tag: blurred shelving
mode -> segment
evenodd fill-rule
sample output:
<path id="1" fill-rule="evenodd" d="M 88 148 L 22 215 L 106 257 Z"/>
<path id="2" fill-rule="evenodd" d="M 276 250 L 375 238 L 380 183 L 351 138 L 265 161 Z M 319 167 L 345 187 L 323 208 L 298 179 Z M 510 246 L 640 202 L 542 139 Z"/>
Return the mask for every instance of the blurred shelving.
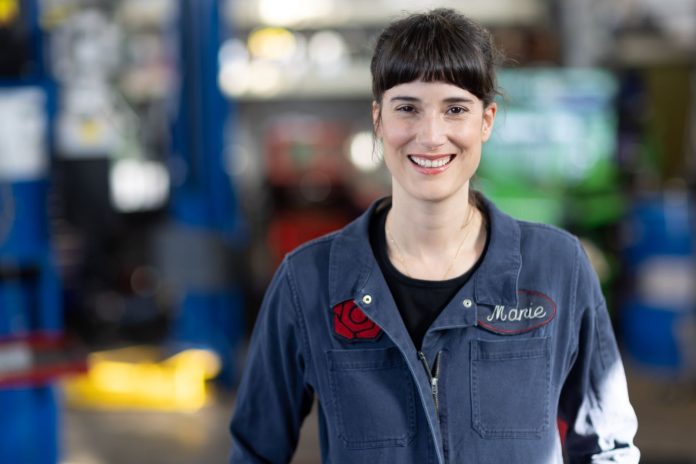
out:
<path id="1" fill-rule="evenodd" d="M 551 9 L 548 3 L 538 0 L 502 0 L 498 1 L 472 0 L 463 5 L 456 1 L 407 0 L 403 1 L 385 0 L 312 0 L 303 2 L 300 9 L 295 1 L 261 0 L 237 1 L 227 0 L 225 17 L 231 36 L 220 53 L 221 68 L 219 78 L 221 89 L 232 101 L 244 103 L 261 101 L 294 100 L 371 99 L 369 64 L 373 46 L 379 32 L 387 23 L 408 13 L 442 7 L 461 9 L 470 17 L 495 30 L 506 31 L 500 35 L 502 42 L 514 44 L 515 51 L 510 58 L 517 60 L 519 56 L 530 55 L 530 48 L 537 47 L 536 53 L 541 53 L 541 60 L 553 62 L 554 47 L 539 46 L 547 35 L 553 35 L 551 24 Z"/>
<path id="2" fill-rule="evenodd" d="M 351 99 L 368 99 L 372 96 L 370 91 L 371 79 L 369 68 L 369 63 L 357 62 L 345 67 L 329 72 L 315 71 L 286 74 L 281 78 L 279 70 L 272 89 L 264 88 L 259 91 L 251 89 L 234 96 L 239 103 L 249 103 L 261 101 L 286 100 L 305 100 L 309 99 L 322 100 Z"/>
<path id="3" fill-rule="evenodd" d="M 454 0 L 385 0 L 381 1 L 367 0 L 340 1 L 336 0 L 317 0 L 303 1 L 301 9 L 297 1 L 277 0 L 251 0 L 247 1 L 229 1 L 227 5 L 227 14 L 233 24 L 240 28 L 250 28 L 262 25 L 272 25 L 293 26 L 310 29 L 317 28 L 351 26 L 368 26 L 379 27 L 406 12 L 442 7 L 463 8 L 462 2 Z M 538 0 L 470 0 L 466 2 L 467 14 L 478 21 L 488 24 L 512 23 L 519 24 L 535 24 L 544 19 L 547 13 L 546 2 Z"/>
<path id="4" fill-rule="evenodd" d="M 614 52 L 611 60 L 623 67 L 652 67 L 677 63 L 692 63 L 696 57 L 696 44 L 675 44 L 671 39 L 650 34 L 628 34 L 617 38 Z"/>

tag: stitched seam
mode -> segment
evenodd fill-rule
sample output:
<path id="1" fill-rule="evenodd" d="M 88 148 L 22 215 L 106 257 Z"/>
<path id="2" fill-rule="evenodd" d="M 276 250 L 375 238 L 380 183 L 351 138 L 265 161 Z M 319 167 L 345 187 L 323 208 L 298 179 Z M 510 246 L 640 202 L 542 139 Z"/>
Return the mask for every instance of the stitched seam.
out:
<path id="1" fill-rule="evenodd" d="M 338 264 L 337 261 L 338 261 L 335 255 L 337 252 L 336 248 L 338 244 L 334 240 L 331 244 L 328 257 L 329 262 L 328 275 L 328 291 L 329 304 L 332 309 L 334 305 L 341 302 L 329 301 L 333 298 L 335 298 L 336 289 L 337 285 L 334 278 L 336 274 Z M 333 324 L 331 328 L 333 329 Z"/>
<path id="2" fill-rule="evenodd" d="M 299 246 L 291 252 L 287 254 L 286 258 L 291 258 L 308 250 L 317 246 L 325 244 L 327 242 L 333 241 L 336 237 L 341 231 L 339 230 L 314 239 Z"/>
<path id="3" fill-rule="evenodd" d="M 484 353 L 480 353 L 478 361 L 505 361 L 509 360 L 532 359 L 546 356 L 543 351 L 535 350 L 536 351 L 520 352 Z"/>
<path id="4" fill-rule="evenodd" d="M 361 371 L 386 370 L 398 368 L 403 366 L 403 364 L 391 363 L 385 363 L 381 364 L 377 363 L 372 364 L 350 363 L 336 363 L 332 362 L 332 366 L 335 370 L 348 371 L 358 370 Z"/>
<path id="5" fill-rule="evenodd" d="M 447 387 L 448 373 L 447 365 L 449 353 L 448 349 L 443 349 L 441 353 L 440 365 L 441 365 L 439 398 L 440 404 L 438 420 L 439 418 L 444 461 L 446 463 L 450 462 L 450 449 L 449 424 L 449 417 L 447 411 L 448 399 L 447 395 L 448 391 Z"/>
<path id="6" fill-rule="evenodd" d="M 556 235 L 568 240 L 571 244 L 576 241 L 576 237 L 568 232 L 564 230 L 551 225 L 538 223 L 534 223 L 525 221 L 517 221 L 521 228 L 542 230 L 552 232 Z"/>
<path id="7" fill-rule="evenodd" d="M 543 322 L 539 324 L 527 328 L 519 329 L 512 330 L 500 329 L 492 325 L 485 322 L 478 321 L 478 325 L 479 325 L 493 332 L 508 335 L 515 335 L 532 331 L 539 328 L 544 326 L 551 322 L 553 316 Z"/>
<path id="8" fill-rule="evenodd" d="M 600 330 L 599 317 L 599 312 L 605 303 L 603 301 L 594 307 L 595 329 L 595 336 L 597 340 L 597 343 L 603 370 L 606 370 L 609 363 L 608 355 L 606 341 L 603 335 Z"/>
<path id="9" fill-rule="evenodd" d="M 485 437 L 486 432 L 481 423 L 480 410 L 480 401 L 478 389 L 479 382 L 478 381 L 478 365 L 479 349 L 477 344 L 472 342 L 471 378 L 472 382 L 471 388 L 472 394 L 472 419 L 474 427 L 482 437 Z"/>
<path id="10" fill-rule="evenodd" d="M 578 316 L 577 299 L 579 288 L 579 271 L 581 259 L 581 245 L 579 241 L 576 241 L 576 245 L 575 264 L 573 268 L 573 290 L 571 293 L 571 299 L 570 306 L 572 317 L 572 322 L 573 326 L 578 327 Z M 578 340 L 579 334 L 577 330 L 571 331 L 572 339 L 572 343 L 570 352 L 572 352 L 574 348 L 578 346 Z M 569 366 L 566 369 L 567 372 Z"/>
<path id="11" fill-rule="evenodd" d="M 304 312 L 302 311 L 297 288 L 291 264 L 289 260 L 287 260 L 287 275 L 288 285 L 290 288 L 292 296 L 292 305 L 299 323 L 301 340 L 303 349 L 307 354 L 307 359 L 305 363 L 306 368 L 310 365 L 315 368 L 315 362 L 308 338 L 308 332 L 305 323 L 304 316 Z M 305 372 L 305 379 L 315 371 L 313 368 L 309 373 Z"/>
<path id="12" fill-rule="evenodd" d="M 376 260 L 373 259 L 371 260 L 368 258 L 366 262 L 362 264 L 362 268 L 367 270 L 361 270 L 360 275 L 358 279 L 358 284 L 361 292 L 369 280 L 376 267 L 378 267 Z M 364 307 L 362 306 L 356 301 L 356 305 L 364 311 Z"/>

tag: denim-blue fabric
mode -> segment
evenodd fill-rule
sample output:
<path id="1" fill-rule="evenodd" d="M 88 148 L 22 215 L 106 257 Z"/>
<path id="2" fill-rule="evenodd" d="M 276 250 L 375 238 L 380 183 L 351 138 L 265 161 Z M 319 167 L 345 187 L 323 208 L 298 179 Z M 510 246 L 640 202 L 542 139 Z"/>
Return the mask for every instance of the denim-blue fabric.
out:
<path id="1" fill-rule="evenodd" d="M 369 244 L 368 223 L 377 203 L 344 229 L 301 246 L 286 257 L 269 286 L 255 327 L 231 425 L 233 463 L 285 463 L 291 461 L 303 419 L 317 398 L 322 462 L 334 464 L 562 463 L 564 452 L 557 424 L 560 419 L 569 425 L 564 448 L 570 463 L 638 462 L 639 452 L 632 442 L 638 423 L 628 399 L 625 375 L 598 280 L 577 238 L 557 228 L 514 220 L 485 199 L 490 230 L 489 247 L 477 271 L 442 312 L 426 334 L 421 351 L 430 364 L 440 352 L 437 409 L 430 376 L 406 330 Z M 382 329 L 378 337 L 349 339 L 339 333 L 334 306 L 351 300 Z"/>

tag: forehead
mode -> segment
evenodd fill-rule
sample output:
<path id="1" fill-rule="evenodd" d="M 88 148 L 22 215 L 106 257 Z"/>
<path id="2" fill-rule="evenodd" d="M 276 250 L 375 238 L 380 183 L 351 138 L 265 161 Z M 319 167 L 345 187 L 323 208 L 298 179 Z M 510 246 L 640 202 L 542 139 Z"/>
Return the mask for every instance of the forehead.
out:
<path id="1" fill-rule="evenodd" d="M 405 99 L 422 101 L 427 102 L 437 102 L 454 99 L 461 100 L 469 100 L 475 103 L 479 101 L 478 97 L 465 89 L 449 83 L 440 81 L 428 82 L 418 80 L 397 85 L 385 91 L 383 98 L 387 102 L 394 99 Z"/>

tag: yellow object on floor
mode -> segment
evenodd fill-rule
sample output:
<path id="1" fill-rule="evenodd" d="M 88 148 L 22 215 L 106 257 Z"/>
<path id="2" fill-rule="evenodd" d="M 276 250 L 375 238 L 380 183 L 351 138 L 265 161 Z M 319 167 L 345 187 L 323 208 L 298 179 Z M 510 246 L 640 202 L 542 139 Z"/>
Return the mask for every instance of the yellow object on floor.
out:
<path id="1" fill-rule="evenodd" d="M 147 409 L 171 411 L 193 412 L 205 406 L 209 396 L 207 381 L 215 377 L 221 368 L 218 356 L 211 351 L 196 349 L 185 350 L 162 360 L 160 349 L 151 347 L 129 347 L 120 349 L 93 353 L 88 357 L 88 373 L 66 379 L 63 384 L 66 400 L 71 406 L 107 409 Z"/>
<path id="2" fill-rule="evenodd" d="M 0 0 L 0 25 L 4 26 L 9 24 L 14 21 L 17 17 L 19 13 L 19 7 L 18 0 Z"/>

